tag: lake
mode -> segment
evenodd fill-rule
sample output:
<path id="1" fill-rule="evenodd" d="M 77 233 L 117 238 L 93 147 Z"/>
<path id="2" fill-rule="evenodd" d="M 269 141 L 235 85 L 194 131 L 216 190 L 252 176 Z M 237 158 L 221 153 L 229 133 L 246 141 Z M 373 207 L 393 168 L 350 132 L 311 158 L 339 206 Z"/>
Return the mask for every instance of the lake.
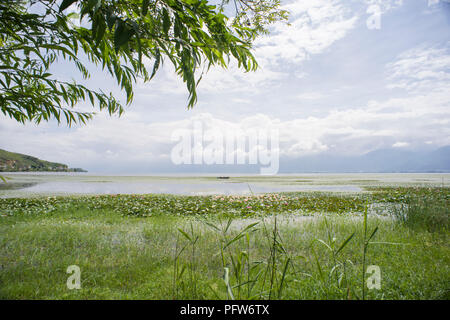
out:
<path id="1" fill-rule="evenodd" d="M 0 197 L 24 197 L 40 195 L 70 195 L 93 194 L 140 194 L 157 193 L 189 195 L 227 194 L 248 195 L 253 193 L 290 192 L 294 191 L 309 192 L 317 191 L 326 192 L 362 192 L 365 186 L 432 185 L 449 185 L 450 174 L 419 173 L 415 174 L 408 173 L 404 174 L 394 173 L 390 174 L 366 173 L 338 174 L 296 174 L 269 176 L 251 175 L 243 176 L 223 174 L 190 176 L 186 175 L 178 176 L 170 175 L 164 176 L 130 175 L 104 175 L 85 173 L 37 173 L 3 173 L 2 175 L 8 178 L 8 183 L 0 183 Z M 229 177 L 225 179 L 217 178 L 224 176 Z"/>

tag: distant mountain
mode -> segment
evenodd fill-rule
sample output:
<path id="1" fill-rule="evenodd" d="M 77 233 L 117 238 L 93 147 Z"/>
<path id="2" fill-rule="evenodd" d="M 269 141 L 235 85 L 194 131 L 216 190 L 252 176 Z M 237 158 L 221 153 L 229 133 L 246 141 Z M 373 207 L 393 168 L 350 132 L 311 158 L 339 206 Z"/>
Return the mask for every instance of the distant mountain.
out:
<path id="1" fill-rule="evenodd" d="M 280 157 L 278 174 L 317 173 L 415 173 L 450 173 L 450 145 L 436 149 L 409 150 L 398 148 L 390 148 L 380 149 L 360 155 L 349 155 L 335 154 L 328 152 L 307 156 L 291 158 L 284 156 Z M 100 171 L 105 168 L 109 168 L 110 172 L 131 174 L 148 173 L 193 174 L 206 174 L 212 173 L 220 175 L 229 174 L 260 174 L 260 168 L 267 165 L 253 164 L 236 165 L 238 164 L 212 165 L 175 165 L 169 161 L 163 161 L 150 164 L 143 162 L 138 162 L 128 165 L 124 170 L 122 165 L 113 162 L 94 164 L 98 168 L 91 169 Z"/>
<path id="2" fill-rule="evenodd" d="M 438 149 L 430 153 L 429 157 L 428 162 L 424 168 L 422 169 L 427 170 L 435 170 L 450 171 L 450 146 L 446 146 Z"/>
<path id="3" fill-rule="evenodd" d="M 359 156 L 348 156 L 324 154 L 303 157 L 295 159 L 282 159 L 280 163 L 280 173 L 307 172 L 450 172 L 450 146 L 446 146 L 432 151 L 417 151 L 403 150 L 396 148 L 376 150 Z"/>
<path id="4" fill-rule="evenodd" d="M 59 163 L 45 161 L 31 156 L 18 153 L 9 152 L 4 150 L 0 149 L 0 172 L 28 171 L 43 171 L 66 172 L 87 172 L 80 168 L 69 168 L 67 165 Z"/>

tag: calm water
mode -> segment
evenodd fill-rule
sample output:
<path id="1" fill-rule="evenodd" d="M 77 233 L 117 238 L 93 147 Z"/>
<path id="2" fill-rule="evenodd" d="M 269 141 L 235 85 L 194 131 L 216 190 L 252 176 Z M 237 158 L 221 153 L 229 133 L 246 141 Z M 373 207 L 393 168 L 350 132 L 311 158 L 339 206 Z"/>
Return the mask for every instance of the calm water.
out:
<path id="1" fill-rule="evenodd" d="M 8 197 L 37 195 L 42 194 L 48 195 L 69 194 L 138 194 L 159 193 L 193 195 L 222 194 L 237 194 L 242 195 L 256 193 L 299 191 L 352 192 L 363 192 L 363 186 L 372 185 L 414 185 L 432 184 L 436 185 L 443 184 L 447 185 L 450 180 L 450 174 L 312 174 L 273 176 L 265 177 L 257 175 L 244 177 L 232 176 L 228 179 L 217 179 L 217 176 L 161 176 L 123 176 L 64 173 L 53 174 L 49 173 L 8 173 L 3 175 L 11 178 L 7 184 L 0 183 L 0 197 Z"/>
<path id="2" fill-rule="evenodd" d="M 341 185 L 337 186 L 305 185 L 298 186 L 284 185 L 285 186 L 238 183 L 228 183 L 224 182 L 210 183 L 199 183 L 147 182 L 49 182 L 45 182 L 15 190 L 19 190 L 32 193 L 45 193 L 100 194 L 137 194 L 158 193 L 181 194 L 189 195 L 202 194 L 251 194 L 250 188 L 255 193 L 260 193 L 290 191 L 349 191 L 358 192 L 362 190 L 357 186 L 350 186 Z"/>

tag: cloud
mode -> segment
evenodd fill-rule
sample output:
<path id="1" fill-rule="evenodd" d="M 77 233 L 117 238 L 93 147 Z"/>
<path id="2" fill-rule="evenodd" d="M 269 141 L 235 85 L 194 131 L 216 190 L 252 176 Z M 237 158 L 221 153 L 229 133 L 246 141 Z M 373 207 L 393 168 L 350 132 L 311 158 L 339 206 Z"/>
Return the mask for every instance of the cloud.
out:
<path id="1" fill-rule="evenodd" d="M 121 118 L 111 118 L 103 113 L 87 126 L 61 130 L 44 123 L 38 127 L 20 125 L 11 120 L 3 121 L 0 130 L 3 142 L 2 147 L 8 150 L 30 154 L 49 160 L 64 162 L 73 166 L 105 170 L 122 169 L 145 164 L 156 170 L 161 163 L 170 163 L 170 153 L 175 143 L 171 140 L 173 131 L 181 129 L 192 130 L 195 122 L 202 124 L 204 130 L 214 130 L 221 133 L 225 136 L 231 133 L 274 129 L 279 131 L 279 145 L 281 157 L 295 158 L 313 154 L 328 152 L 336 154 L 362 154 L 376 149 L 394 147 L 418 147 L 431 144 L 436 147 L 450 144 L 450 109 L 448 93 L 429 92 L 425 95 L 374 101 L 358 108 L 331 110 L 319 117 L 299 117 L 286 120 L 260 113 L 240 118 L 230 119 L 222 118 L 209 113 L 200 113 L 181 119 L 170 121 L 157 120 L 150 122 L 143 119 L 138 113 L 128 112 Z"/>
<path id="2" fill-rule="evenodd" d="M 263 37 L 257 40 L 255 45 L 256 49 L 256 57 L 267 64 L 274 65 L 279 65 L 287 61 L 290 63 L 298 64 L 308 59 L 312 55 L 321 53 L 335 42 L 343 38 L 351 29 L 355 27 L 358 17 L 347 8 L 340 1 L 318 0 L 303 1 L 299 0 L 283 6 L 283 9 L 288 10 L 291 15 L 290 26 L 283 23 L 276 23 L 273 27 L 269 36 Z"/>
<path id="3" fill-rule="evenodd" d="M 300 94 L 296 96 L 297 99 L 304 100 L 317 100 L 325 97 L 325 94 L 322 93 L 317 91 L 311 91 L 309 92 L 305 92 Z"/>
<path id="4" fill-rule="evenodd" d="M 219 67 L 212 68 L 204 74 L 199 86 L 199 92 L 206 93 L 218 93 L 222 92 L 247 93 L 255 94 L 268 88 L 272 88 L 288 78 L 290 73 L 288 65 L 299 65 L 313 55 L 322 53 L 335 42 L 343 38 L 355 25 L 358 18 L 350 9 L 345 7 L 341 1 L 317 0 L 297 0 L 282 7 L 291 12 L 290 25 L 280 22 L 273 24 L 270 35 L 259 37 L 254 44 L 254 55 L 258 61 L 259 67 L 257 71 L 245 73 L 233 59 L 226 70 Z M 156 85 L 141 85 L 142 89 L 146 90 L 151 88 L 153 92 L 180 94 L 186 91 L 185 86 L 175 73 L 169 62 L 163 68 Z M 302 78 L 307 74 L 301 71 L 297 77 Z M 203 70 L 199 70 L 197 77 L 201 74 Z"/>
<path id="5" fill-rule="evenodd" d="M 391 16 L 398 20 L 399 30 L 368 32 L 365 26 L 366 9 L 369 4 L 381 4 L 383 13 L 400 7 L 400 1 L 374 1 L 300 0 L 286 4 L 285 8 L 291 10 L 291 27 L 280 23 L 274 25 L 272 35 L 258 39 L 255 48 L 255 54 L 261 68 L 255 73 L 245 73 L 232 62 L 227 70 L 212 68 L 203 78 L 198 91 L 200 103 L 186 113 L 187 90 L 168 60 L 150 83 L 137 85 L 134 103 L 120 119 L 101 113 L 86 126 L 68 129 L 51 124 L 31 125 L 22 126 L 9 119 L 3 118 L 0 123 L 1 148 L 92 170 L 115 171 L 131 168 L 143 172 L 163 170 L 161 164 L 170 163 L 170 153 L 174 143 L 170 136 L 176 129 L 192 129 L 193 122 L 201 122 L 204 128 L 222 132 L 235 132 L 272 128 L 279 130 L 280 157 L 293 159 L 312 154 L 333 154 L 358 155 L 381 148 L 417 149 L 422 147 L 435 148 L 450 144 L 450 47 L 445 33 L 432 33 L 438 25 L 420 24 L 420 18 L 415 26 L 408 25 L 412 12 L 404 8 Z M 384 32 L 389 32 L 395 45 L 387 41 L 381 47 L 369 45 L 380 39 Z M 96 73 L 100 85 L 106 84 L 102 74 Z M 425 34 L 429 40 L 425 45 L 422 40 Z M 388 57 L 396 58 L 386 64 Z M 398 39 L 406 34 L 408 39 Z M 431 17 L 426 15 L 427 24 Z"/>
<path id="6" fill-rule="evenodd" d="M 380 10 L 380 13 L 383 14 L 391 10 L 401 7 L 403 4 L 403 0 L 364 0 L 367 6 L 378 6 Z"/>
<path id="7" fill-rule="evenodd" d="M 392 147 L 395 148 L 400 148 L 407 147 L 411 144 L 407 142 L 397 142 L 393 144 Z"/>
<path id="8" fill-rule="evenodd" d="M 277 22 L 272 26 L 270 35 L 260 37 L 254 43 L 254 54 L 260 66 L 256 72 L 245 73 L 233 62 L 226 70 L 219 68 L 214 68 L 204 75 L 199 87 L 202 92 L 250 92 L 254 94 L 262 91 L 266 88 L 277 86 L 281 81 L 289 79 L 289 65 L 299 65 L 313 55 L 321 53 L 335 42 L 343 38 L 355 25 L 357 17 L 339 1 L 317 0 L 306 1 L 298 0 L 282 7 L 291 12 L 290 26 L 283 22 Z M 302 72 L 296 77 L 303 78 L 307 74 Z"/>
<path id="9" fill-rule="evenodd" d="M 390 80 L 388 88 L 401 88 L 411 92 L 435 91 L 450 90 L 450 57 L 449 42 L 444 45 L 431 47 L 423 45 L 406 51 L 400 54 L 395 61 L 387 65 L 388 80 Z"/>

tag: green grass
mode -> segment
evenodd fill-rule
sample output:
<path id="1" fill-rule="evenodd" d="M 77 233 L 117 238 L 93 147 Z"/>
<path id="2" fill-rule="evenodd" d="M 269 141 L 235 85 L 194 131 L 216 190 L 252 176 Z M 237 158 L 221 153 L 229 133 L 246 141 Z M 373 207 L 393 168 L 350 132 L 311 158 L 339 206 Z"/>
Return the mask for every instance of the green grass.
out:
<path id="1" fill-rule="evenodd" d="M 426 197 L 422 198 L 416 198 L 408 199 L 399 209 L 398 207 L 393 210 L 393 216 L 400 222 L 413 229 L 426 230 L 430 232 L 435 232 L 440 231 L 444 233 L 449 231 L 450 208 L 445 200 L 430 199 Z"/>
<path id="2" fill-rule="evenodd" d="M 448 229 L 416 228 L 394 217 L 369 215 L 367 219 L 367 232 L 364 227 L 364 202 L 385 202 L 399 209 L 405 198 L 429 197 L 429 201 L 436 200 L 433 210 L 423 212 L 448 212 L 448 189 L 425 189 L 397 188 L 373 190 L 372 196 L 356 197 L 333 196 L 324 194 L 294 194 L 260 197 L 209 197 L 137 196 L 13 199 L 0 199 L 0 299 L 286 299 L 363 299 L 363 266 L 376 265 L 381 268 L 381 290 L 365 289 L 364 299 L 449 299 L 450 279 L 450 252 L 448 242 Z M 69 275 L 65 272 L 69 265 L 78 265 L 81 270 L 81 290 L 68 290 L 66 284 Z M 258 214 L 256 209 L 249 213 L 240 201 L 254 205 L 269 205 Z M 376 227 L 379 228 L 370 242 L 365 241 Z M 314 210 L 314 202 L 320 210 Z"/>
<path id="3" fill-rule="evenodd" d="M 29 214 L 39 214 L 62 210 L 78 208 L 85 208 L 91 210 L 112 210 L 122 215 L 145 216 L 168 215 L 186 216 L 199 215 L 217 215 L 217 214 L 240 217 L 257 216 L 280 212 L 302 214 L 308 214 L 325 211 L 338 213 L 359 212 L 363 211 L 365 203 L 364 197 L 356 196 L 331 195 L 323 193 L 288 193 L 284 194 L 266 194 L 251 196 L 184 196 L 155 194 L 151 195 L 112 195 L 69 197 L 60 196 L 56 197 L 14 198 L 0 199 L 0 208 L 3 215 L 14 215 L 18 213 Z"/>

